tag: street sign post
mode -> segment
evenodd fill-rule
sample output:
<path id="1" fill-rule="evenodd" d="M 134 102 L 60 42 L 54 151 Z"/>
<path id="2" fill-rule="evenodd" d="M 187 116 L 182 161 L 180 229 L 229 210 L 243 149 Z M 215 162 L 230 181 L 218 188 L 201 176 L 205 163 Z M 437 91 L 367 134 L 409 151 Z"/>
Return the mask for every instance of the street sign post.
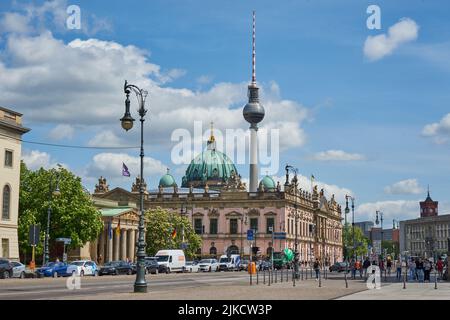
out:
<path id="1" fill-rule="evenodd" d="M 63 248 L 63 262 L 67 262 L 66 245 L 69 245 L 71 242 L 71 238 L 57 238 L 56 241 L 59 242 L 63 242 L 64 247 Z"/>
<path id="2" fill-rule="evenodd" d="M 29 231 L 29 242 L 32 247 L 32 260 L 30 263 L 30 268 L 33 272 L 35 268 L 35 248 L 38 243 L 39 243 L 40 237 L 40 226 L 38 225 L 34 225 L 34 224 L 30 226 Z"/>
<path id="3" fill-rule="evenodd" d="M 254 239 L 254 233 L 252 229 L 248 229 L 250 230 L 247 230 L 247 240 L 249 241 L 253 241 Z"/>
<path id="4" fill-rule="evenodd" d="M 276 239 L 286 239 L 286 232 L 274 232 L 273 234 L 273 238 Z"/>

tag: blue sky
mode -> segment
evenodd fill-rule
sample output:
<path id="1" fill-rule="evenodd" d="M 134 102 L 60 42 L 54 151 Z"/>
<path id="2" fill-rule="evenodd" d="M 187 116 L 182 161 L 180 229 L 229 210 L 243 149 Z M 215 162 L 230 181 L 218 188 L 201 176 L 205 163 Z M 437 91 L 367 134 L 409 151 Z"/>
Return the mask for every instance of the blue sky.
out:
<path id="1" fill-rule="evenodd" d="M 192 120 L 214 121 L 220 130 L 230 127 L 247 128 L 242 119 L 234 120 L 246 100 L 245 87 L 250 80 L 251 26 L 251 10 L 257 11 L 257 79 L 263 91 L 263 104 L 268 106 L 264 125 L 281 128 L 281 142 L 285 147 L 280 155 L 280 170 L 275 176 L 282 177 L 285 163 L 293 164 L 306 178 L 312 174 L 342 201 L 344 193 L 350 192 L 357 198 L 357 220 L 374 219 L 376 209 L 383 210 L 387 219 L 416 217 L 419 213 L 417 200 L 425 199 L 427 184 L 431 184 L 432 198 L 441 202 L 441 212 L 450 212 L 450 202 L 447 198 L 449 146 L 450 119 L 444 118 L 449 112 L 450 89 L 450 23 L 447 19 L 450 5 L 445 1 L 166 1 L 116 1 L 3 1 L 0 5 L 0 66 L 0 88 L 5 94 L 0 99 L 0 105 L 24 112 L 25 124 L 33 129 L 23 139 L 73 145 L 128 146 L 137 144 L 137 130 L 126 134 L 120 130 L 119 119 L 124 111 L 122 89 L 124 78 L 149 88 L 149 122 L 146 128 L 146 155 L 150 157 L 146 179 L 154 188 L 166 166 L 180 182 L 185 167 L 171 164 L 170 151 L 174 144 L 170 139 L 171 130 L 178 128 L 192 129 Z M 120 176 L 120 169 L 111 165 L 137 158 L 138 150 L 75 150 L 24 144 L 24 158 L 34 167 L 63 163 L 82 177 L 91 191 L 99 174 L 105 175 L 113 186 L 131 187 L 132 180 Z M 80 5 L 82 15 L 82 30 L 67 30 L 64 25 L 65 9 L 72 4 Z M 366 8 L 373 3 L 381 8 L 381 30 L 368 30 Z M 381 56 L 374 60 L 364 50 L 367 41 L 384 46 Z M 389 28 L 397 26 L 399 40 L 382 40 L 379 35 L 389 36 Z M 247 166 L 238 166 L 240 173 L 247 177 Z"/>

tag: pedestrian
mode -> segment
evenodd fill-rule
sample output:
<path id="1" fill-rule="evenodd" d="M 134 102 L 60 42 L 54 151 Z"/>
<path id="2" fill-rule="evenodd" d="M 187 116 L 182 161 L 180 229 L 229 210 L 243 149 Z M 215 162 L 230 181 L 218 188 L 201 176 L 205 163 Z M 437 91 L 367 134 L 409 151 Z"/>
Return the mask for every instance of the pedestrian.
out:
<path id="1" fill-rule="evenodd" d="M 352 275 L 351 277 L 354 281 L 356 277 L 356 264 L 354 259 L 352 259 L 351 262 L 350 266 L 351 274 Z"/>
<path id="2" fill-rule="evenodd" d="M 419 282 L 423 282 L 424 280 L 424 264 L 421 258 L 420 258 L 416 260 L 416 269 L 417 277 Z"/>
<path id="3" fill-rule="evenodd" d="M 402 262 L 401 259 L 399 259 L 396 266 L 396 279 L 399 281 L 401 281 L 402 266 Z"/>
<path id="4" fill-rule="evenodd" d="M 362 278 L 362 274 L 361 269 L 362 269 L 361 262 L 358 260 L 356 260 L 355 265 L 355 277 L 356 275 L 356 271 L 359 271 L 360 277 L 361 278 Z"/>
<path id="5" fill-rule="evenodd" d="M 431 262 L 427 259 L 426 258 L 423 265 L 424 267 L 424 282 L 430 282 L 430 275 L 432 268 Z"/>
<path id="6" fill-rule="evenodd" d="M 409 272 L 409 277 L 411 281 L 417 280 L 416 279 L 416 264 L 414 260 L 412 258 L 409 262 L 408 266 Z"/>
<path id="7" fill-rule="evenodd" d="M 442 280 L 443 276 L 443 272 L 444 264 L 441 257 L 439 257 L 437 263 L 436 262 L 436 267 L 439 277 L 440 280 Z"/>
<path id="8" fill-rule="evenodd" d="M 388 258 L 387 261 L 386 265 L 387 269 L 387 273 L 390 278 L 391 274 L 392 262 L 390 258 Z"/>
<path id="9" fill-rule="evenodd" d="M 101 253 L 98 258 L 98 265 L 102 265 L 103 259 Z"/>
<path id="10" fill-rule="evenodd" d="M 364 275 L 365 278 L 367 278 L 367 269 L 368 269 L 370 265 L 370 261 L 368 257 L 366 257 L 363 263 Z"/>
<path id="11" fill-rule="evenodd" d="M 317 257 L 316 259 L 313 266 L 314 269 L 316 274 L 316 281 L 320 280 L 319 279 L 321 266 L 321 264 Z"/>

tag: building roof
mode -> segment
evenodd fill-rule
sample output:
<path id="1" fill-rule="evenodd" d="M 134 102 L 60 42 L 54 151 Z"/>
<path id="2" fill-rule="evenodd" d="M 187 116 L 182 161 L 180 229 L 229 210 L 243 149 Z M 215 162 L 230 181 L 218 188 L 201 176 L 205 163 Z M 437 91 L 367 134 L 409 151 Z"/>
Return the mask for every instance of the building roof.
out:
<path id="1" fill-rule="evenodd" d="M 129 207 L 118 207 L 120 208 L 116 208 L 110 209 L 111 208 L 105 209 L 100 209 L 101 215 L 104 217 L 113 217 L 133 210 L 133 208 Z"/>

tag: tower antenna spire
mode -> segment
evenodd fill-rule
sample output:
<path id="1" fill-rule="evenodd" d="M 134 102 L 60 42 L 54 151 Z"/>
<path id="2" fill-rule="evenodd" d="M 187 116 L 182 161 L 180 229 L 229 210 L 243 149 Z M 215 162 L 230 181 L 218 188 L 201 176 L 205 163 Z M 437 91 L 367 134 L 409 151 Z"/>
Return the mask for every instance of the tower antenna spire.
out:
<path id="1" fill-rule="evenodd" d="M 253 19 L 252 38 L 252 83 L 255 84 L 256 82 L 256 13 L 254 9 L 253 11 Z"/>

